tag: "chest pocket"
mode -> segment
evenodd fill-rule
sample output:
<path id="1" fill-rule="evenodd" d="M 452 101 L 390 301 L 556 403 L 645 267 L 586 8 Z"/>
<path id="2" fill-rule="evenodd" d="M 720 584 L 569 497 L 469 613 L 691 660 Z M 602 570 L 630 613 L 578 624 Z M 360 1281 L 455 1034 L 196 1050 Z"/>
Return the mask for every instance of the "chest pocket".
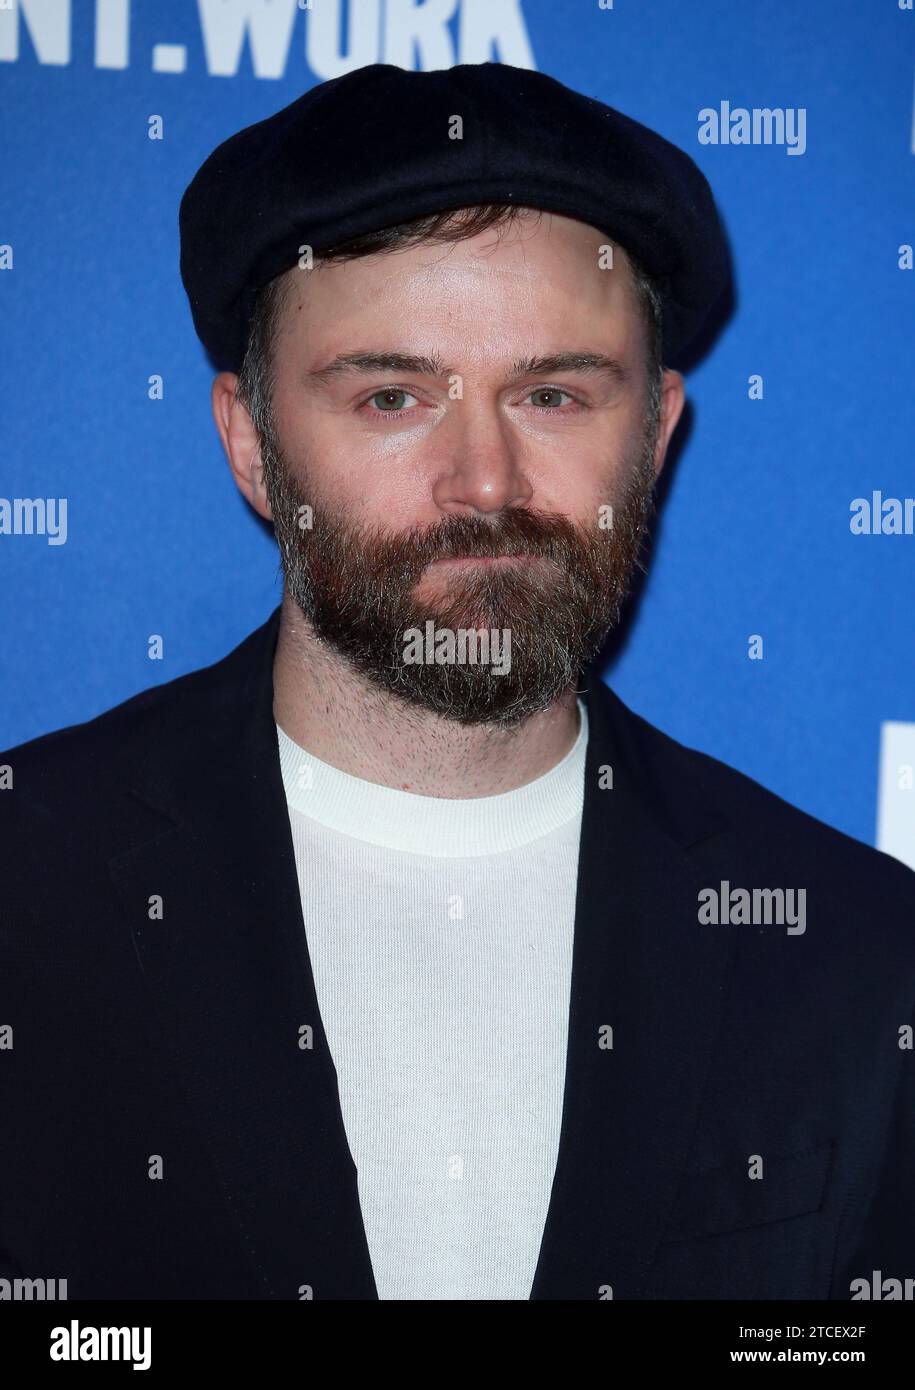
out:
<path id="1" fill-rule="evenodd" d="M 743 1230 L 815 1212 L 822 1207 L 833 1162 L 834 1141 L 827 1142 L 787 1155 L 763 1155 L 763 1177 L 750 1179 L 746 1161 L 738 1160 L 731 1164 L 701 1173 L 688 1174 L 681 1185 L 662 1239 L 663 1244 L 732 1231 Z"/>

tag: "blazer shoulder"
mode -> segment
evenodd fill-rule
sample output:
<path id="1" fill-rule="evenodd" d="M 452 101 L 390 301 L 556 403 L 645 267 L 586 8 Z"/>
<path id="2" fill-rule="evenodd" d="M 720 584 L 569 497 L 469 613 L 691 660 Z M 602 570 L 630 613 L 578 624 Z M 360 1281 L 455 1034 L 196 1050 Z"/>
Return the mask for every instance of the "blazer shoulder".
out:
<path id="1" fill-rule="evenodd" d="M 0 809 L 5 805 L 17 823 L 29 812 L 50 815 L 73 806 L 77 798 L 85 808 L 108 790 L 122 790 L 138 757 L 160 742 L 165 726 L 205 720 L 221 700 L 229 700 L 253 669 L 258 648 L 273 618 L 222 657 L 209 664 L 142 691 L 87 720 L 71 724 L 0 751 L 0 765 L 12 769 L 12 790 L 0 796 Z"/>
<path id="2" fill-rule="evenodd" d="M 831 878 L 837 887 L 857 897 L 876 890 L 910 914 L 911 930 L 915 938 L 915 872 L 900 860 L 841 831 L 790 802 L 745 773 L 707 753 L 680 742 L 630 709 L 611 691 L 612 698 L 622 706 L 627 730 L 626 741 L 635 765 L 647 772 L 657 790 L 683 807 L 700 801 L 706 806 L 712 806 L 740 840 L 753 843 L 770 854 L 791 861 L 803 860 L 819 875 Z"/>

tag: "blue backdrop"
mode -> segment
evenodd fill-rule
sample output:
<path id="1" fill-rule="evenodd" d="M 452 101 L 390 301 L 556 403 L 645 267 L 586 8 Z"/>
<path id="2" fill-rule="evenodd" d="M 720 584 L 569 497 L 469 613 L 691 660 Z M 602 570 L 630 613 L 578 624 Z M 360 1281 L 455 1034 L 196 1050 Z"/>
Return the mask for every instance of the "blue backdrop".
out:
<path id="1" fill-rule="evenodd" d="M 737 305 L 711 349 L 687 374 L 690 415 L 666 485 L 648 579 L 606 678 L 631 706 L 674 736 L 743 770 L 794 803 L 866 842 L 880 842 L 915 866 L 915 626 L 912 615 L 913 534 L 894 528 L 893 500 L 913 497 L 913 391 L 915 18 L 908 0 L 699 0 L 559 0 L 366 0 L 346 5 L 333 0 L 16 0 L 0 13 L 3 152 L 0 215 L 3 408 L 0 556 L 3 584 L 0 748 L 93 716 L 141 689 L 218 659 L 264 618 L 281 597 L 276 548 L 234 489 L 209 412 L 210 367 L 194 332 L 178 272 L 177 203 L 201 161 L 228 134 L 277 110 L 314 83 L 375 60 L 427 68 L 490 59 L 539 68 L 645 122 L 690 152 L 711 180 L 734 251 Z M 776 140 L 740 143 L 740 110 L 771 110 Z M 858 534 L 855 517 L 878 491 L 876 534 Z M 43 500 L 28 535 L 22 499 Z M 164 660 L 146 656 L 151 633 L 164 636 Z"/>

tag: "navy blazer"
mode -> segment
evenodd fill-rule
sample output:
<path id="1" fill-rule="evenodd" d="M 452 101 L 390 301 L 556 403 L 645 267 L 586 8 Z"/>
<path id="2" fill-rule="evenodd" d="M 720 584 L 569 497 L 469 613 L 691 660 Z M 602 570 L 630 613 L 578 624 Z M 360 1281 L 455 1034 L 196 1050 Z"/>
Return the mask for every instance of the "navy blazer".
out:
<path id="1" fill-rule="evenodd" d="M 279 609 L 221 662 L 142 693 L 91 721 L 38 738 L 0 755 L 13 780 L 0 798 L 0 1278 L 66 1279 L 69 1299 L 377 1299 L 332 1059 L 316 1000 L 271 707 Z M 589 731 L 575 920 L 568 1047 L 559 1152 L 531 1299 L 850 1299 L 853 1279 L 915 1276 L 915 1065 L 910 1044 L 915 1002 L 915 874 L 898 862 L 820 823 L 726 765 L 674 741 L 631 711 L 593 674 L 586 685 Z M 702 902 L 763 888 L 807 891 L 805 930 L 774 922 L 710 921 Z M 298 1046 L 304 1024 L 314 1027 L 313 1049 Z"/>

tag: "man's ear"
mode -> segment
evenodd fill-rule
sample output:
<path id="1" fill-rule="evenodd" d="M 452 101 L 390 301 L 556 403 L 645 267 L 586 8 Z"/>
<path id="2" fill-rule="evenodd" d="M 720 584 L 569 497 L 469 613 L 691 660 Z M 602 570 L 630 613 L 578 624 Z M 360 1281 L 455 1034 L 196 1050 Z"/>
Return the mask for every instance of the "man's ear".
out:
<path id="1" fill-rule="evenodd" d="M 271 521 L 272 514 L 264 485 L 259 436 L 249 413 L 236 394 L 238 376 L 229 372 L 221 372 L 213 381 L 211 399 L 214 420 L 235 482 L 241 493 L 260 516 Z"/>
<path id="2" fill-rule="evenodd" d="M 685 386 L 682 374 L 672 369 L 664 369 L 662 380 L 659 426 L 654 458 L 654 466 L 655 482 L 659 478 L 665 459 L 669 443 L 680 417 L 685 403 Z"/>

